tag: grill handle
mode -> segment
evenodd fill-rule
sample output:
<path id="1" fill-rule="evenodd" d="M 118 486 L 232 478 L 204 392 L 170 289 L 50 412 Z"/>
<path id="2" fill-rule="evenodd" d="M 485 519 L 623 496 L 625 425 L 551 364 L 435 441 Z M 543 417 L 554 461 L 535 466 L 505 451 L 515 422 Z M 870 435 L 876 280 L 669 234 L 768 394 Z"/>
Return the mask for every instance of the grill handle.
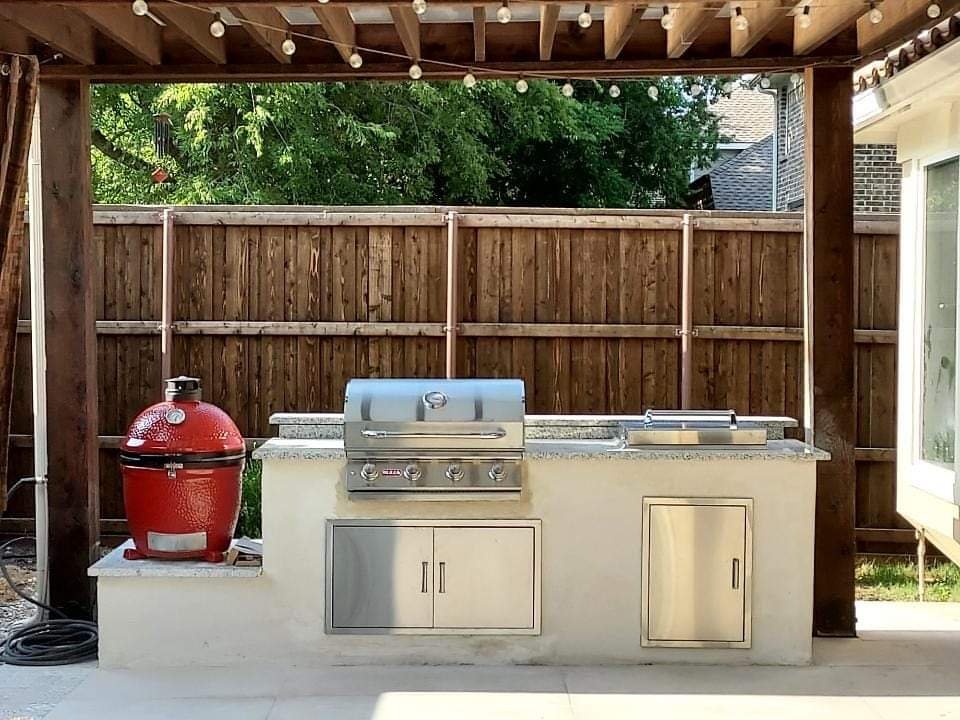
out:
<path id="1" fill-rule="evenodd" d="M 406 431 L 372 430 L 366 429 L 361 431 L 361 436 L 365 438 L 387 438 L 402 439 L 425 438 L 448 439 L 446 438 L 495 440 L 506 437 L 507 431 L 500 429 L 490 431 L 462 432 L 450 433 L 452 432 Z"/>

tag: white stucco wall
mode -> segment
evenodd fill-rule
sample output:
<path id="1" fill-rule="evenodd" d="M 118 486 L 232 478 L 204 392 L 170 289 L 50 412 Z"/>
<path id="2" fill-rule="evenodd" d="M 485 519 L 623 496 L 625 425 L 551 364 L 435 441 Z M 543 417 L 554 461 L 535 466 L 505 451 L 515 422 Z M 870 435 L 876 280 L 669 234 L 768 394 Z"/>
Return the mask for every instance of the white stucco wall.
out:
<path id="1" fill-rule="evenodd" d="M 221 665 L 252 660 L 292 664 L 354 664 L 358 663 L 597 664 L 668 662 L 802 664 L 811 658 L 815 462 L 808 460 L 764 459 L 743 461 L 587 460 L 528 460 L 525 491 L 519 501 L 481 502 L 415 502 L 351 501 L 338 478 L 343 461 L 264 460 L 263 484 L 264 569 L 261 578 L 175 578 L 103 577 L 99 579 L 100 660 L 103 667 Z M 536 636 L 325 635 L 324 630 L 324 529 L 327 518 L 491 519 L 496 518 L 537 518 L 542 520 L 542 635 Z M 641 508 L 644 495 L 754 498 L 753 643 L 750 649 L 641 648 Z"/>

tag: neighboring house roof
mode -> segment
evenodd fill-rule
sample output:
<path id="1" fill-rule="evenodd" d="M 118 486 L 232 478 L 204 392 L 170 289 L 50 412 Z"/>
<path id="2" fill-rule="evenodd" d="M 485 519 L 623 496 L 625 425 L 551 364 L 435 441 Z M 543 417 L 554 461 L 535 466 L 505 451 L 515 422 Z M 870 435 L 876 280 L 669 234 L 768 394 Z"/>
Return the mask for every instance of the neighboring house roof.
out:
<path id="1" fill-rule="evenodd" d="M 775 130 L 775 113 L 774 98 L 768 94 L 745 88 L 736 88 L 729 97 L 722 97 L 709 108 L 713 114 L 719 117 L 719 126 L 721 141 L 751 144 L 765 138 Z"/>
<path id="2" fill-rule="evenodd" d="M 960 37 L 960 13 L 949 17 L 934 27 L 896 49 L 885 58 L 866 65 L 855 73 L 855 92 L 862 92 L 880 85 L 888 79 Z"/>
<path id="3" fill-rule="evenodd" d="M 749 147 L 727 162 L 713 169 L 695 182 L 692 186 L 694 201 L 706 209 L 753 211 L 767 211 L 773 208 L 773 152 L 774 134 L 770 133 L 765 138 Z"/>

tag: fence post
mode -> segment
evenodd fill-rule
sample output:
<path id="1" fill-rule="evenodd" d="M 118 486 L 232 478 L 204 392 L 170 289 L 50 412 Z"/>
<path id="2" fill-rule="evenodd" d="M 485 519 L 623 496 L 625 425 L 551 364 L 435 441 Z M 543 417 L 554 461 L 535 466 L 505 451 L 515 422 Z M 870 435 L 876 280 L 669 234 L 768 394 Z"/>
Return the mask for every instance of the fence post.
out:
<path id="1" fill-rule="evenodd" d="M 681 343 L 681 409 L 690 409 L 692 402 L 692 346 L 693 338 L 696 333 L 692 324 L 693 244 L 694 225 L 690 213 L 684 213 L 682 220 L 681 289 L 681 326 L 679 332 Z"/>
<path id="2" fill-rule="evenodd" d="M 174 214 L 173 209 L 167 208 L 162 211 L 162 286 L 160 331 L 161 335 L 161 388 L 163 380 L 172 376 L 173 306 L 174 300 L 173 296 L 174 286 L 173 274 L 175 233 Z"/>
<path id="3" fill-rule="evenodd" d="M 457 213 L 450 210 L 447 214 L 447 277 L 446 300 L 446 320 L 444 330 L 446 341 L 446 378 L 452 378 L 456 377 L 456 348 L 459 314 L 459 274 L 457 228 Z"/>

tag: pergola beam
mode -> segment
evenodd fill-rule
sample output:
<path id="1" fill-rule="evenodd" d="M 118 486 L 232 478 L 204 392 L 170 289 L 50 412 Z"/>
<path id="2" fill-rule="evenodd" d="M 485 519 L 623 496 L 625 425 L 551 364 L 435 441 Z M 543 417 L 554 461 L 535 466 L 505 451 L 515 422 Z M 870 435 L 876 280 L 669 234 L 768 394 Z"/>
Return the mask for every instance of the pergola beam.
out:
<path id="1" fill-rule="evenodd" d="M 320 22 L 329 39 L 333 41 L 338 52 L 346 63 L 350 57 L 354 51 L 356 43 L 356 27 L 348 9 L 344 7 L 314 6 L 313 11 Z M 419 55 L 419 25 L 417 31 L 417 55 Z M 401 41 L 404 36 L 401 32 Z M 391 12 L 395 9 L 391 7 Z"/>
<path id="2" fill-rule="evenodd" d="M 707 2 L 700 6 L 689 5 L 671 8 L 675 16 L 674 25 L 667 31 L 667 57 L 674 59 L 681 57 L 714 20 L 724 3 Z"/>
<path id="3" fill-rule="evenodd" d="M 557 29 L 560 9 L 560 5 L 542 4 L 540 8 L 539 53 L 540 61 L 549 61 L 552 56 L 552 51 Z"/>
<path id="4" fill-rule="evenodd" d="M 921 29 L 936 24 L 955 12 L 960 11 L 960 0 L 938 0 L 942 10 L 940 18 L 932 19 L 927 16 L 928 0 L 891 0 L 877 4 L 885 15 L 880 23 L 874 24 L 866 17 L 861 17 L 857 22 L 858 43 L 859 51 L 865 56 L 893 47 L 916 36 Z"/>
<path id="5" fill-rule="evenodd" d="M 861 0 L 807 0 L 799 5 L 794 16 L 794 55 L 803 56 L 815 50 L 847 28 L 869 9 L 867 4 Z M 806 7 L 809 7 L 809 26 L 804 28 L 802 18 Z"/>
<path id="6" fill-rule="evenodd" d="M 781 21 L 787 16 L 789 8 L 778 2 L 746 2 L 739 5 L 742 14 L 749 23 L 746 30 L 738 30 L 734 24 L 736 17 L 735 9 L 731 7 L 730 23 L 731 53 L 732 57 L 743 57 Z"/>
<path id="7" fill-rule="evenodd" d="M 137 58 L 151 65 L 159 65 L 162 61 L 162 40 L 160 28 L 150 17 L 138 17 L 124 8 L 117 8 L 102 6 L 83 7 L 82 12 L 98 31 L 118 44 Z"/>
<path id="8" fill-rule="evenodd" d="M 223 38 L 215 38 L 210 34 L 209 27 L 213 17 L 210 13 L 183 6 L 158 3 L 151 7 L 152 12 L 168 25 L 180 33 L 191 46 L 212 62 L 219 64 L 225 64 L 227 59 L 225 42 Z"/>
<path id="9" fill-rule="evenodd" d="M 604 12 L 603 34 L 604 38 L 604 57 L 608 60 L 616 60 L 640 24 L 646 4 L 629 4 L 605 5 Z"/>
<path id="10" fill-rule="evenodd" d="M 474 56 L 475 62 L 481 63 L 486 61 L 486 38 L 485 34 L 486 20 L 486 11 L 484 6 L 473 7 L 473 26 L 474 48 Z"/>
<path id="11" fill-rule="evenodd" d="M 287 22 L 275 7 L 248 5 L 241 6 L 231 6 L 230 10 L 238 19 L 250 21 L 242 23 L 242 26 L 253 40 L 270 54 L 278 63 L 287 64 L 291 63 L 291 57 L 282 52 L 281 45 L 285 38 L 285 32 L 273 28 L 287 28 Z"/>
<path id="12" fill-rule="evenodd" d="M 410 6 L 391 6 L 389 9 L 396 29 L 406 53 L 415 61 L 419 61 L 421 57 L 420 26 L 420 18 Z"/>
<path id="13" fill-rule="evenodd" d="M 32 51 L 32 43 L 29 35 L 20 28 L 8 22 L 0 26 L 0 51 L 13 53 L 30 54 Z"/>
<path id="14" fill-rule="evenodd" d="M 81 14 L 65 8 L 59 9 L 55 12 L 35 6 L 19 5 L 5 3 L 0 6 L 0 19 L 11 23 L 29 35 L 82 64 L 91 65 L 96 64 L 96 49 L 94 29 Z"/>

